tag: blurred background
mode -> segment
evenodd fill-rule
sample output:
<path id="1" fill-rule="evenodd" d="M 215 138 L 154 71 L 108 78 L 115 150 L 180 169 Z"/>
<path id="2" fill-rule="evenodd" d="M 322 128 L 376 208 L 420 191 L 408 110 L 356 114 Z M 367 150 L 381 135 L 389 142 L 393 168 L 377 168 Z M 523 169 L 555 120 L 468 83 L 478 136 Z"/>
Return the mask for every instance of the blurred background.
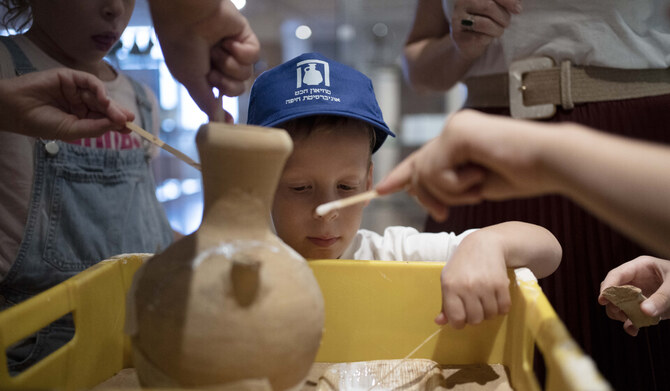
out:
<path id="1" fill-rule="evenodd" d="M 238 9 L 246 16 L 261 43 L 261 59 L 255 66 L 255 75 L 305 52 L 315 51 L 357 69 L 370 77 L 386 122 L 398 137 L 389 139 L 373 157 L 376 183 L 405 156 L 439 133 L 448 113 L 461 107 L 466 91 L 461 85 L 444 94 L 417 94 L 404 83 L 401 66 L 403 45 L 413 21 L 417 0 L 233 0 Z M 161 110 L 161 139 L 198 160 L 194 141 L 196 130 L 208 119 L 194 103 L 185 89 L 172 78 L 165 64 L 153 28 L 146 0 L 137 0 L 132 18 L 120 41 L 110 52 L 108 60 L 126 73 L 150 86 L 158 97 Z M 187 235 L 199 227 L 202 215 L 202 190 L 199 172 L 162 150 L 154 165 L 158 198 L 163 204 L 173 228 Z M 363 227 L 380 232 L 388 225 L 405 225 L 422 229 L 426 213 L 409 197 L 403 193 L 372 201 L 364 212 Z M 224 105 L 238 123 L 246 123 L 249 87 L 247 92 L 239 97 L 224 99 Z"/>
<path id="2" fill-rule="evenodd" d="M 465 90 L 460 86 L 445 94 L 417 94 L 404 83 L 401 66 L 403 45 L 413 21 L 417 0 L 233 0 L 235 4 L 249 21 L 261 43 L 261 58 L 255 67 L 255 75 L 303 53 L 315 51 L 359 70 L 371 78 L 384 118 L 398 138 L 388 138 L 384 145 L 373 157 L 375 168 L 375 181 L 379 180 L 404 157 L 440 131 L 447 114 L 462 105 Z M 163 60 L 158 42 L 154 34 L 146 0 L 137 0 L 135 11 L 121 42 L 110 54 L 109 60 L 129 74 L 151 86 L 159 99 L 161 110 L 161 139 L 197 159 L 194 138 L 198 127 L 208 119 L 195 105 L 184 88 L 172 79 Z M 198 228 L 202 214 L 202 196 L 199 172 L 163 151 L 154 165 L 159 200 L 163 203 L 173 228 L 188 234 Z M 403 193 L 372 201 L 364 211 L 363 227 L 379 232 L 389 225 L 404 225 L 422 229 L 426 213 L 409 197 Z M 224 105 L 238 123 L 246 123 L 249 87 L 246 94 L 233 98 L 226 98 Z"/>

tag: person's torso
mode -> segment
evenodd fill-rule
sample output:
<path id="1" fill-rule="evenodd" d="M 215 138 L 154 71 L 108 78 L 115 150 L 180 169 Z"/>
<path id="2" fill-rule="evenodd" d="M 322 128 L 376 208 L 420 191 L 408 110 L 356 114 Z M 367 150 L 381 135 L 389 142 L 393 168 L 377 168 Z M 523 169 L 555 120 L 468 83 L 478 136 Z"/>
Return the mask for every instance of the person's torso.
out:
<path id="1" fill-rule="evenodd" d="M 8 132 L 0 132 L 0 196 L 3 201 L 0 210 L 2 221 L 0 232 L 0 276 L 4 287 L 26 287 L 17 297 L 33 294 L 68 277 L 105 258 L 123 252 L 153 252 L 167 245 L 171 240 L 171 231 L 163 212 L 155 197 L 155 188 L 148 161 L 154 150 L 144 143 L 116 137 L 110 132 L 100 140 L 88 139 L 75 143 L 36 139 Z M 136 113 L 136 123 L 146 128 L 155 129 L 155 106 L 139 85 L 125 77 L 119 77 L 106 84 L 110 97 Z M 25 55 L 31 63 L 30 55 L 46 69 L 50 68 L 31 45 L 27 45 Z M 3 73 L 7 68 L 7 62 L 0 51 L 0 61 Z M 3 44 L 0 50 L 8 51 Z"/>
<path id="2" fill-rule="evenodd" d="M 513 61 L 536 56 L 548 56 L 558 63 L 564 60 L 569 60 L 576 65 L 627 69 L 670 68 L 670 18 L 667 13 L 667 3 L 663 0 L 552 0 L 522 1 L 523 10 L 520 14 L 511 16 L 511 22 L 501 37 L 494 40 L 484 54 L 474 63 L 467 76 L 475 76 L 505 72 Z M 443 7 L 448 21 L 453 10 L 454 0 L 443 0 Z"/>

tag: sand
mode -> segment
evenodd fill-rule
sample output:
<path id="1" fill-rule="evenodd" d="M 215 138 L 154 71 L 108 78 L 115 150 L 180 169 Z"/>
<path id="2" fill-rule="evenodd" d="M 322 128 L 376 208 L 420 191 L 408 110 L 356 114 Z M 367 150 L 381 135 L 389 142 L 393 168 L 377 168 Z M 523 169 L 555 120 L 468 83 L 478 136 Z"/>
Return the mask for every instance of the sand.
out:
<path id="1" fill-rule="evenodd" d="M 458 391 L 485 390 L 506 391 L 512 390 L 505 367 L 501 364 L 482 364 L 441 366 L 431 360 L 409 359 L 400 365 L 378 385 L 370 391 L 402 390 L 413 391 L 435 391 L 439 390 Z M 300 391 L 366 391 L 380 379 L 385 375 L 397 364 L 397 360 L 382 360 L 358 363 L 314 363 L 305 382 Z M 134 368 L 127 368 L 95 387 L 92 391 L 117 390 L 140 390 L 140 385 Z M 248 390 L 263 389 L 252 386 Z"/>

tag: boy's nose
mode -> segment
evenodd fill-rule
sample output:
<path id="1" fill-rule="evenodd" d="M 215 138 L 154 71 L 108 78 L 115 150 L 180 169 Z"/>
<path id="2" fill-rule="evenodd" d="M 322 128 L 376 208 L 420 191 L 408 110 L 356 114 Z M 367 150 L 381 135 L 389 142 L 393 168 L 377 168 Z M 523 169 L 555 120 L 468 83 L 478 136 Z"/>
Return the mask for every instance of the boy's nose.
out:
<path id="1" fill-rule="evenodd" d="M 313 211 L 313 218 L 318 220 L 322 220 L 328 222 L 336 219 L 339 215 L 339 213 L 337 209 L 330 212 L 325 215 L 319 215 L 316 211 L 316 206 Z"/>
<path id="2" fill-rule="evenodd" d="M 321 205 L 338 200 L 340 198 L 336 192 L 324 190 L 319 193 L 316 196 L 313 200 L 316 204 L 312 210 L 313 216 L 316 219 L 327 221 L 332 221 L 340 215 L 337 210 L 332 211 L 332 212 L 322 216 L 316 213 L 316 208 Z"/>

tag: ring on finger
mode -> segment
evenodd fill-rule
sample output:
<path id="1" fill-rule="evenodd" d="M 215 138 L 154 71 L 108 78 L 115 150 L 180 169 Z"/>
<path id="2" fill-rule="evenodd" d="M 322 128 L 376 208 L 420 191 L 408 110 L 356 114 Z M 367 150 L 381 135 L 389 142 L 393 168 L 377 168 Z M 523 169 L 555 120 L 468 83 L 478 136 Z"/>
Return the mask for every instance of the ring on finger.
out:
<path id="1" fill-rule="evenodd" d="M 467 14 L 467 18 L 461 19 L 461 25 L 464 31 L 465 30 L 470 31 L 474 31 L 474 26 L 475 22 L 474 17 L 473 15 Z"/>

